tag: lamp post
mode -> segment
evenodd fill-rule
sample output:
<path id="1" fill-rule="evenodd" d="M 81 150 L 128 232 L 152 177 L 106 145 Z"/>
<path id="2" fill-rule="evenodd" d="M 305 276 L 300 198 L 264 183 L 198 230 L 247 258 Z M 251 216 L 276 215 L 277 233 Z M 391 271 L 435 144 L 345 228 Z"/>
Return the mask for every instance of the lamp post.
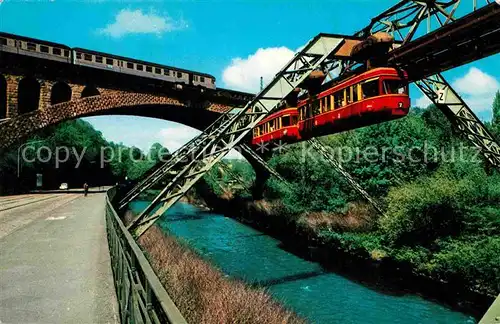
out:
<path id="1" fill-rule="evenodd" d="M 45 140 L 40 140 L 36 141 L 25 143 L 21 145 L 18 147 L 17 162 L 17 177 L 20 178 L 20 165 L 21 167 L 20 160 L 20 153 L 22 148 L 28 145 L 29 145 L 42 142 Z"/>

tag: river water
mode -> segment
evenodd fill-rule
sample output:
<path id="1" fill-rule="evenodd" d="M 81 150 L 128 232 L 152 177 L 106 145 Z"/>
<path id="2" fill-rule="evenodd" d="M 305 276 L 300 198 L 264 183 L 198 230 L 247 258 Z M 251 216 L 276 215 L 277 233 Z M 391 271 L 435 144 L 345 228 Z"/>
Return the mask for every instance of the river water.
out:
<path id="1" fill-rule="evenodd" d="M 388 294 L 375 290 L 331 272 L 325 271 L 319 264 L 305 260 L 280 248 L 279 241 L 223 215 L 206 212 L 186 203 L 178 203 L 159 220 L 158 224 L 186 242 L 201 254 L 210 260 L 226 274 L 250 283 L 257 283 L 265 287 L 278 300 L 313 323 L 399 323 L 403 324 L 424 323 L 477 323 L 473 318 L 417 296 L 409 294 Z M 131 206 L 132 210 L 139 211 L 146 207 L 146 202 L 135 201 Z"/>

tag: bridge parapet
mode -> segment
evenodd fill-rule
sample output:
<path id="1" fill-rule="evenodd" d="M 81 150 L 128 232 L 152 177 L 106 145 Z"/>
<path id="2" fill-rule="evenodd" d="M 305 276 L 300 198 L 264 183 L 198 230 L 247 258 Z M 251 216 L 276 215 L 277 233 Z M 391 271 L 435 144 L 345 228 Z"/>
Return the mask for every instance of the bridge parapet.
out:
<path id="1" fill-rule="evenodd" d="M 108 191 L 106 198 L 106 223 L 112 268 L 120 314 L 120 323 L 174 323 L 182 324 L 187 322 L 177 308 L 160 282 L 140 248 L 130 234 L 117 214 L 111 202 L 116 192 L 115 187 Z"/>

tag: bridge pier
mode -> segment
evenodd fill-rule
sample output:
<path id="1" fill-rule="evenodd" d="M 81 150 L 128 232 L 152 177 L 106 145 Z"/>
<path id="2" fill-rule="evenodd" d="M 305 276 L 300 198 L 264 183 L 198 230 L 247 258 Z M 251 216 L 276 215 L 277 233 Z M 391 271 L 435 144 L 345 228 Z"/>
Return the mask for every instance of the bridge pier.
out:
<path id="1" fill-rule="evenodd" d="M 7 90 L 6 88 L 7 105 L 6 118 L 16 118 L 18 115 L 18 84 L 22 77 L 13 75 L 5 75 Z"/>

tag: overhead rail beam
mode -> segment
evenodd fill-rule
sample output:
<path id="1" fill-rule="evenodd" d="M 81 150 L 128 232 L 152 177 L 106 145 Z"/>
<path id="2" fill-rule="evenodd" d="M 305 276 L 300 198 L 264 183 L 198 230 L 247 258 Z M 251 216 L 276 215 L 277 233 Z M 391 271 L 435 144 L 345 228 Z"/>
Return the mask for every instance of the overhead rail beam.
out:
<path id="1" fill-rule="evenodd" d="M 410 81 L 413 81 L 466 64 L 473 61 L 498 53 L 500 49 L 500 5 L 493 3 L 473 12 L 432 32 L 414 40 L 388 53 L 388 63 L 404 70 L 408 73 Z"/>

